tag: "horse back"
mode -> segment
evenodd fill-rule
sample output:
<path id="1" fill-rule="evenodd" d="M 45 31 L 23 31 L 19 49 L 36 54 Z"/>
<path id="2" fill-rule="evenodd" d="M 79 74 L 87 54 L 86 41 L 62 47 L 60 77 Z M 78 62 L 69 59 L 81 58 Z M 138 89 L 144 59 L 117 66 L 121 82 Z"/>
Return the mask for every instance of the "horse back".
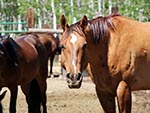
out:
<path id="1" fill-rule="evenodd" d="M 45 49 L 43 45 L 42 45 L 38 39 L 39 38 L 33 35 L 25 35 L 23 36 L 22 36 L 17 39 L 16 38 L 16 43 L 18 44 L 20 48 L 19 52 L 20 56 L 20 75 L 21 77 L 20 82 L 22 82 L 22 80 L 26 80 L 27 83 L 28 80 L 32 80 L 32 78 L 34 78 L 38 75 L 39 75 L 41 71 L 41 67 L 44 66 L 45 66 L 46 60 L 47 59 L 46 56 Z"/>

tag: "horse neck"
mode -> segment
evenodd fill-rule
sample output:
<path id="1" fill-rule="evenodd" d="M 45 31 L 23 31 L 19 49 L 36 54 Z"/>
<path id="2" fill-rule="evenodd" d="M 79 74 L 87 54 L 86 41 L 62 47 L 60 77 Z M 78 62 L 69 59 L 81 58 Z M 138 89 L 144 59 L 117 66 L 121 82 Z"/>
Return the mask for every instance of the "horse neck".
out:
<path id="1" fill-rule="evenodd" d="M 96 44 L 91 42 L 88 42 L 87 50 L 88 62 L 92 63 L 93 64 L 97 64 L 97 63 L 102 67 L 107 67 L 108 65 L 107 61 L 108 63 L 108 43 L 101 41 L 101 42 Z"/>
<path id="2" fill-rule="evenodd" d="M 90 57 L 94 55 L 95 57 L 95 59 L 99 59 L 99 62 L 102 64 L 100 65 L 107 66 L 107 60 L 108 48 L 110 37 L 105 37 L 97 42 L 95 40 L 94 42 L 93 34 L 92 36 L 91 31 L 86 31 L 85 33 L 87 37 L 86 36 L 87 40 L 86 39 L 87 43 L 87 54 L 91 56 L 88 56 L 88 60 L 90 61 L 91 60 L 92 62 L 93 58 L 92 57 Z"/>

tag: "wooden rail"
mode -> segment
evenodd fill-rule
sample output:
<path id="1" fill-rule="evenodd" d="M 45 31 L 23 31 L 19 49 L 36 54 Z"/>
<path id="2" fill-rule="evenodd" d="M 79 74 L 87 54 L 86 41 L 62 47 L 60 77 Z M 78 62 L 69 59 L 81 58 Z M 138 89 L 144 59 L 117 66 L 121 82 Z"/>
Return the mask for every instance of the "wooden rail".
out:
<path id="1" fill-rule="evenodd" d="M 54 33 L 59 34 L 60 34 L 64 31 L 60 29 L 58 29 L 54 30 L 56 29 L 47 29 L 43 28 L 45 29 L 41 28 L 43 29 L 33 28 L 28 28 L 28 32 L 50 32 L 56 34 Z"/>

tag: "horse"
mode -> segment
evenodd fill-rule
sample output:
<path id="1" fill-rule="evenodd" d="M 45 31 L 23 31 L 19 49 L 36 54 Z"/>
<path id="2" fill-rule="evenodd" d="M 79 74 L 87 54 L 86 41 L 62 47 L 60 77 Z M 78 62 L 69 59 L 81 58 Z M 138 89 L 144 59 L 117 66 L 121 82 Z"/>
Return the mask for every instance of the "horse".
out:
<path id="1" fill-rule="evenodd" d="M 64 15 L 61 16 L 60 21 L 63 31 L 62 35 L 62 39 L 60 43 L 62 48 L 61 53 L 61 63 L 63 67 L 65 67 L 67 74 L 66 73 L 67 78 L 68 86 L 72 88 L 79 88 L 82 76 L 81 74 L 83 66 L 88 69 L 89 75 L 95 85 L 97 96 L 105 113 L 116 113 L 115 101 L 115 97 L 117 97 L 118 106 L 119 110 L 119 113 L 131 113 L 132 105 L 132 94 L 131 96 L 132 91 L 145 90 L 149 90 L 150 88 L 150 53 L 150 33 L 149 31 L 150 27 L 150 23 L 146 22 L 139 22 L 119 14 L 114 14 L 106 16 L 102 17 L 102 16 L 88 20 L 87 16 L 85 15 L 77 22 L 69 26 L 66 19 Z"/>
<path id="2" fill-rule="evenodd" d="M 58 38 L 55 38 L 53 34 L 48 32 L 29 32 L 24 34 L 29 34 L 38 35 L 38 37 L 41 43 L 45 46 L 47 53 L 48 57 L 50 60 L 50 73 L 48 77 L 52 77 L 51 76 L 53 73 L 53 64 L 55 56 L 55 55 L 59 55 L 61 50 L 59 44 L 60 42 Z M 22 35 L 24 35 L 23 33 Z"/>
<path id="3" fill-rule="evenodd" d="M 43 109 L 43 113 L 47 113 L 46 100 L 46 91 L 47 85 L 46 81 L 48 73 L 48 66 L 47 68 L 48 63 L 47 60 L 48 60 L 45 47 L 42 44 L 39 39 L 37 35 L 24 35 L 18 37 L 14 39 L 9 37 L 4 39 L 0 43 L 0 91 L 3 87 L 7 87 L 10 91 L 11 96 L 10 99 L 10 103 L 9 112 L 12 113 L 16 113 L 16 101 L 18 89 L 18 85 L 20 85 L 22 90 L 25 95 L 28 106 L 28 112 L 31 113 L 41 113 L 41 109 L 40 108 L 42 103 Z"/>

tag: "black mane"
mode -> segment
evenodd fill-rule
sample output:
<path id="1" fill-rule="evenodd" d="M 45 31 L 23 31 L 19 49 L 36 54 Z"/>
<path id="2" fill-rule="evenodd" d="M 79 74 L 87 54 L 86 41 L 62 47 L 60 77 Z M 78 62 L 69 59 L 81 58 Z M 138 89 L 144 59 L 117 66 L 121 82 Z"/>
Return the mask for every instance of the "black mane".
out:
<path id="1" fill-rule="evenodd" d="M 13 65 L 16 67 L 19 65 L 19 56 L 18 52 L 19 46 L 17 44 L 12 38 L 8 37 L 4 43 L 3 43 L 9 56 L 9 58 Z"/>

